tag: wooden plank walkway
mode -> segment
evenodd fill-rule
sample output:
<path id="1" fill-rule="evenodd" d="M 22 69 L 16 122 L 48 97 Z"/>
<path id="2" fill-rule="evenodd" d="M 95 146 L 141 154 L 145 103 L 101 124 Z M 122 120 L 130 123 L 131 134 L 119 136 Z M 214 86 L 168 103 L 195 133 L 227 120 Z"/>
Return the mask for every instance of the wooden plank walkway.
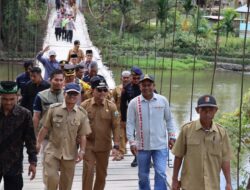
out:
<path id="1" fill-rule="evenodd" d="M 108 170 L 108 177 L 107 175 L 105 190 L 137 190 L 138 188 L 138 184 L 137 167 L 133 168 L 130 165 L 134 157 L 130 154 L 124 156 L 126 157 L 121 161 L 112 161 L 112 157 L 110 157 L 110 160 Z M 25 155 L 24 158 L 24 171 L 23 175 L 24 181 L 24 186 L 23 190 L 39 190 L 43 189 L 42 176 L 42 167 L 40 158 L 39 157 L 39 162 L 37 168 L 37 174 L 35 179 L 31 181 L 29 179 L 27 170 L 29 165 L 27 161 L 27 155 Z M 72 190 L 81 190 L 82 180 L 82 172 L 83 164 L 82 162 L 78 164 L 77 163 L 76 167 L 73 185 Z M 155 169 L 151 168 L 150 173 L 150 179 L 152 188 L 153 190 L 154 178 L 154 170 Z M 172 174 L 172 169 L 168 168 L 167 167 L 168 183 L 171 183 L 170 178 L 171 180 Z"/>

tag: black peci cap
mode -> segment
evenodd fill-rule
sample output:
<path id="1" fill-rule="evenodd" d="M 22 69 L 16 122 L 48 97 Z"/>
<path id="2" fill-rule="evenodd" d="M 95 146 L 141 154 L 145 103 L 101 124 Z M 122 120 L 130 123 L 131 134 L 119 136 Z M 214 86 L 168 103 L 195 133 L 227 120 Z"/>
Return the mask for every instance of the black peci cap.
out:
<path id="1" fill-rule="evenodd" d="M 89 50 L 86 50 L 86 54 L 93 54 L 93 52 L 90 48 Z"/>
<path id="2" fill-rule="evenodd" d="M 0 94 L 16 94 L 18 90 L 17 83 L 13 81 L 1 81 L 0 84 Z"/>
<path id="3" fill-rule="evenodd" d="M 90 81 L 91 87 L 92 89 L 99 88 L 106 88 L 108 87 L 106 82 L 105 78 L 99 75 L 97 76 L 92 77 Z"/>
<path id="4" fill-rule="evenodd" d="M 70 58 L 77 58 L 79 56 L 76 54 L 72 54 L 71 53 Z"/>

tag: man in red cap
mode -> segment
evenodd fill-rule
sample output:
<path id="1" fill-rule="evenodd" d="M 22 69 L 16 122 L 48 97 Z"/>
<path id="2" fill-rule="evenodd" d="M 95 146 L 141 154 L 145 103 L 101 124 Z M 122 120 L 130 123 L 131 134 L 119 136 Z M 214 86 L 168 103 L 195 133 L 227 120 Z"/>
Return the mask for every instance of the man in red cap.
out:
<path id="1" fill-rule="evenodd" d="M 220 190 L 220 171 L 223 171 L 226 181 L 226 190 L 232 190 L 230 171 L 231 148 L 228 135 L 225 129 L 221 126 L 213 121 L 213 119 L 218 109 L 216 101 L 214 97 L 210 95 L 203 95 L 198 100 L 196 110 L 200 117 L 197 121 L 192 121 L 182 126 L 180 133 L 174 146 L 172 151 L 175 156 L 174 164 L 174 168 L 172 180 L 172 189 L 175 190 L 185 189 L 200 190 Z M 178 181 L 178 176 L 182 163 L 183 162 L 181 177 L 181 181 Z"/>

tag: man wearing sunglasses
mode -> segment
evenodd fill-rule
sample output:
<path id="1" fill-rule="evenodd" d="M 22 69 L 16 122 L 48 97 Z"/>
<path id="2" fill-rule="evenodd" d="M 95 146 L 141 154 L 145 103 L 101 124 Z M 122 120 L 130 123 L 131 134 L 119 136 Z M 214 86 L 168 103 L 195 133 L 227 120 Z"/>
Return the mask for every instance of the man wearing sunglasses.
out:
<path id="1" fill-rule="evenodd" d="M 121 126 L 126 126 L 127 112 L 128 104 L 132 99 L 141 94 L 140 88 L 139 86 L 140 76 L 143 74 L 140 68 L 136 67 L 132 67 L 131 72 L 132 79 L 130 84 L 127 85 L 123 87 L 123 90 L 121 96 L 120 111 L 121 109 Z M 131 164 L 131 167 L 136 167 L 137 165 L 137 159 L 135 154 L 135 157 Z"/>
<path id="2" fill-rule="evenodd" d="M 107 174 L 107 170 L 110 152 L 112 148 L 112 136 L 114 141 L 113 154 L 116 155 L 119 148 L 119 127 L 120 125 L 119 112 L 118 112 L 115 104 L 107 99 L 106 98 L 108 91 L 108 87 L 105 79 L 99 76 L 96 76 L 91 79 L 91 85 L 93 97 L 84 101 L 81 105 L 87 112 L 90 122 L 92 133 L 87 136 L 86 150 L 83 173 L 83 177 L 82 189 L 90 190 L 94 189 L 103 190 L 105 186 L 105 182 Z M 95 179 L 94 188 L 93 188 L 94 172 L 96 166 L 96 175 Z"/>
<path id="3" fill-rule="evenodd" d="M 48 144 L 45 151 L 44 164 L 44 177 L 47 190 L 57 190 L 59 185 L 59 189 L 71 189 L 74 175 L 75 168 L 75 164 L 79 162 L 83 159 L 85 152 L 86 140 L 86 136 L 91 132 L 87 115 L 86 111 L 81 107 L 76 104 L 78 99 L 80 95 L 80 86 L 75 83 L 68 83 L 65 87 L 64 91 L 64 95 L 65 99 L 63 103 L 57 103 L 50 106 L 45 122 L 43 126 L 38 135 L 37 142 L 37 151 L 39 152 L 43 140 L 49 131 L 49 139 Z M 80 137 L 80 148 L 77 153 L 77 143 L 76 141 L 77 137 Z"/>

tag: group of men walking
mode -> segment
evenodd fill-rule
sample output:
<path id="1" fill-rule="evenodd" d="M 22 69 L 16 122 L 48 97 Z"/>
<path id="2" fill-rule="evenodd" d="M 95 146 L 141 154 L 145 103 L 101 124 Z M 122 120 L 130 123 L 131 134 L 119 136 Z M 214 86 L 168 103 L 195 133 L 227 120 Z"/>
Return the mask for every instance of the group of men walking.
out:
<path id="1" fill-rule="evenodd" d="M 64 2 L 58 3 L 57 4 L 57 15 L 55 19 L 54 18 L 53 26 L 51 27 L 55 28 L 55 34 L 57 42 L 59 40 L 66 41 L 72 43 L 73 35 L 73 30 L 76 30 L 75 24 L 74 24 L 76 20 L 77 10 L 76 3 L 73 3 L 71 6 L 69 3 Z"/>
<path id="2" fill-rule="evenodd" d="M 45 76 L 41 77 L 41 68 L 32 66 L 30 62 L 25 63 L 25 72 L 17 78 L 16 82 L 8 81 L 0 81 L 1 108 L 0 113 L 0 179 L 4 179 L 5 190 L 18 190 L 23 188 L 22 171 L 23 145 L 26 146 L 29 157 L 31 180 L 35 178 L 38 152 L 42 152 L 43 176 L 43 182 L 46 189 L 51 190 L 62 189 L 71 190 L 74 176 L 75 164 L 83 160 L 82 189 L 87 190 L 104 190 L 110 153 L 115 156 L 113 160 L 121 161 L 126 153 L 126 143 L 129 142 L 131 151 L 135 157 L 130 166 L 134 167 L 138 166 L 139 190 L 151 190 L 149 175 L 152 160 L 155 173 L 154 190 L 164 190 L 168 189 L 167 185 L 166 168 L 168 149 L 172 149 L 172 152 L 175 156 L 172 183 L 172 189 L 177 190 L 181 188 L 187 190 L 220 190 L 220 179 L 219 174 L 222 169 L 226 179 L 226 190 L 231 190 L 230 164 L 231 152 L 229 138 L 225 129 L 212 120 L 218 108 L 215 98 L 210 95 L 201 96 L 198 100 L 196 110 L 200 116 L 198 120 L 190 122 L 182 126 L 178 137 L 176 140 L 176 131 L 168 101 L 165 97 L 157 93 L 154 77 L 148 74 L 144 74 L 140 68 L 134 67 L 121 73 L 121 83 L 111 92 L 104 77 L 98 74 L 98 64 L 92 60 L 93 52 L 89 50 L 85 55 L 79 48 L 79 41 L 75 41 L 73 49 L 69 51 L 68 60 L 57 61 L 55 52 L 51 49 L 48 54 L 49 58 L 43 56 L 44 52 L 49 51 L 49 46 L 37 54 L 37 59 L 45 66 Z M 21 91 L 22 98 L 18 106 L 18 87 Z M 182 164 L 181 181 L 177 178 Z"/>

